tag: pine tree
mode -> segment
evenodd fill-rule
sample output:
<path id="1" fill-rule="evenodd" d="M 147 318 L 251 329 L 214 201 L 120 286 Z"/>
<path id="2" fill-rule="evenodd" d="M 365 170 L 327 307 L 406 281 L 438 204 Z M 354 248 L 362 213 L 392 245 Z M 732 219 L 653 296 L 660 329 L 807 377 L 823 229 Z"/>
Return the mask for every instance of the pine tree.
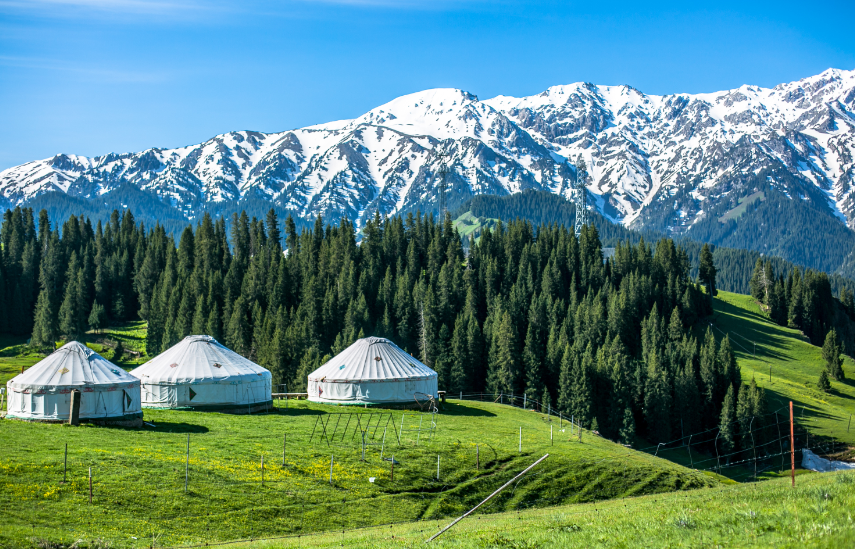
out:
<path id="1" fill-rule="evenodd" d="M 729 336 L 726 335 L 721 341 L 717 355 L 717 364 L 720 371 L 720 377 L 719 386 L 733 385 L 737 389 L 741 383 L 741 371 L 731 346 Z"/>
<path id="2" fill-rule="evenodd" d="M 736 436 L 735 427 L 734 423 L 736 418 L 734 391 L 733 386 L 729 386 L 722 404 L 719 426 L 719 437 L 718 439 L 724 454 L 728 454 L 734 449 Z"/>
<path id="3" fill-rule="evenodd" d="M 36 305 L 34 326 L 30 344 L 39 349 L 49 348 L 51 351 L 55 349 L 55 343 L 58 337 L 58 329 L 48 295 L 48 291 L 43 289 L 40 293 Z"/>
<path id="4" fill-rule="evenodd" d="M 509 394 L 514 393 L 518 383 L 520 368 L 520 362 L 517 349 L 517 337 L 514 326 L 511 321 L 510 315 L 507 311 L 502 314 L 501 321 L 493 337 L 493 345 L 495 349 L 493 369 L 495 373 L 496 384 L 495 391 Z"/>
<path id="5" fill-rule="evenodd" d="M 706 417 L 714 417 L 718 415 L 718 404 L 717 400 L 720 393 L 719 379 L 716 356 L 716 343 L 711 328 L 707 328 L 705 339 L 700 351 L 700 370 L 701 390 Z"/>
<path id="6" fill-rule="evenodd" d="M 832 329 L 827 334 L 822 349 L 822 355 L 825 362 L 825 368 L 828 372 L 831 378 L 837 381 L 841 381 L 845 379 L 845 375 L 842 367 L 843 363 L 842 352 L 842 345 L 837 334 L 836 330 Z"/>
<path id="7" fill-rule="evenodd" d="M 665 372 L 662 367 L 658 353 L 654 351 L 648 355 L 647 374 L 647 381 L 645 389 L 645 395 L 644 412 L 647 423 L 647 429 L 654 441 L 670 441 L 671 433 L 670 419 L 671 415 L 671 397 Z"/>
<path id="8" fill-rule="evenodd" d="M 559 410 L 567 415 L 571 415 L 572 403 L 573 379 L 575 358 L 570 344 L 565 344 L 560 368 L 558 406 Z"/>
<path id="9" fill-rule="evenodd" d="M 818 387 L 822 392 L 827 393 L 831 391 L 831 385 L 828 374 L 826 369 L 823 369 L 820 373 L 818 383 Z"/>
<path id="10" fill-rule="evenodd" d="M 699 279 L 706 287 L 710 301 L 717 294 L 716 285 L 716 277 L 717 271 L 713 260 L 713 256 L 708 244 L 704 244 L 700 253 L 699 268 Z"/>
<path id="11" fill-rule="evenodd" d="M 92 306 L 88 319 L 89 328 L 99 334 L 107 325 L 107 316 L 104 307 L 95 301 Z"/>
<path id="12" fill-rule="evenodd" d="M 624 411 L 622 424 L 619 432 L 620 442 L 626 445 L 630 445 L 634 442 L 635 434 L 635 420 L 631 409 L 628 406 Z"/>

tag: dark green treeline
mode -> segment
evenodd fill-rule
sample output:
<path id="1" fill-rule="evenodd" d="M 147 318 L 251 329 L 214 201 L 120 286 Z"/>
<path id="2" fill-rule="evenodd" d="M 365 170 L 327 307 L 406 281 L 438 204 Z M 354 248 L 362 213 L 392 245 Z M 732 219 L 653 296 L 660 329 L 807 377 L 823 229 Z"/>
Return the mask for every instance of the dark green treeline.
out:
<path id="1" fill-rule="evenodd" d="M 579 239 L 562 226 L 534 227 L 519 221 L 486 230 L 467 256 L 449 218 L 441 224 L 420 215 L 368 221 L 357 244 L 356 228 L 345 219 L 333 227 L 317 219 L 313 228 L 298 232 L 290 217 L 281 224 L 272 210 L 264 221 L 235 215 L 228 225 L 205 216 L 195 227 L 186 227 L 177 243 L 158 225 L 150 230 L 135 222 L 131 213 L 113 214 L 109 223 L 92 227 L 88 220 L 72 217 L 57 231 L 42 214 L 37 235 L 30 210 L 8 212 L 2 226 L 4 299 L 25 300 L 4 329 L 19 332 L 31 327 L 35 346 L 50 347 L 57 338 L 73 338 L 100 323 L 141 317 L 148 322 L 147 353 L 153 356 L 190 334 L 207 333 L 274 372 L 274 383 L 287 383 L 290 391 L 305 387 L 305 375 L 363 335 L 386 336 L 439 372 L 439 387 L 452 393 L 476 391 L 522 393 L 573 416 L 607 436 L 630 441 L 636 432 L 658 441 L 718 425 L 729 412 L 726 402 L 739 411 L 740 374 L 727 338 L 718 344 L 710 332 L 701 343 L 692 336 L 692 327 L 712 310 L 710 293 L 715 287 L 715 268 L 709 260 L 703 270 L 703 284 L 689 279 L 689 257 L 670 240 L 617 246 L 614 258 L 604 262 L 597 230 L 588 225 Z"/>

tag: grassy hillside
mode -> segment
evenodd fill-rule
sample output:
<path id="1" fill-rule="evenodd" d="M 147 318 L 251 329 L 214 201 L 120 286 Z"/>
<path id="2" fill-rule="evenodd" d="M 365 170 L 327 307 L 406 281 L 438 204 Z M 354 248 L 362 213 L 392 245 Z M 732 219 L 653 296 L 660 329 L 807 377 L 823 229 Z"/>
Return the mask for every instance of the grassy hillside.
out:
<path id="1" fill-rule="evenodd" d="M 328 413 L 354 412 L 365 422 L 374 409 L 346 409 L 292 401 L 265 415 L 242 416 L 172 411 L 145 411 L 145 420 L 153 425 L 137 430 L 84 426 L 43 425 L 7 420 L 0 422 L 0 524 L 0 547 L 25 546 L 32 537 L 56 541 L 103 538 L 118 547 L 150 545 L 153 535 L 159 545 L 172 545 L 347 528 L 444 517 L 463 512 L 548 451 L 551 455 L 543 466 L 496 499 L 490 510 L 495 512 L 712 486 L 720 483 L 712 477 L 584 433 L 581 443 L 544 415 L 497 404 L 474 402 L 444 404 L 435 436 L 413 431 L 421 422 L 426 429 L 431 418 L 407 412 L 400 447 L 394 437 L 405 412 L 395 411 L 368 440 L 380 444 L 384 426 L 388 427 L 383 457 L 396 459 L 393 481 L 389 462 L 380 458 L 381 446 L 368 446 L 364 463 L 355 418 L 344 432 L 347 416 L 342 419 L 333 445 L 310 437 L 318 419 Z M 87 470 L 91 465 L 95 479 L 93 505 L 88 504 Z M 190 435 L 189 492 L 184 494 L 186 444 Z M 64 443 L 68 443 L 68 483 L 62 484 Z M 265 457 L 265 487 L 261 486 L 261 457 Z M 332 486 L 329 482 L 331 454 L 334 458 Z M 283 466 L 283 437 L 288 435 Z M 522 426 L 522 454 L 517 450 Z M 476 443 L 481 467 L 476 470 Z M 437 455 L 440 459 L 440 476 L 437 481 Z M 550 445 L 550 424 L 555 438 Z"/>
<path id="2" fill-rule="evenodd" d="M 758 385 L 766 389 L 770 410 L 784 406 L 792 399 L 801 424 L 809 426 L 812 436 L 829 437 L 855 445 L 855 425 L 847 430 L 850 414 L 855 413 L 855 362 L 849 357 L 845 357 L 844 369 L 849 379 L 842 382 L 832 381 L 832 391 L 826 394 L 817 389 L 817 381 L 824 364 L 820 347 L 812 346 L 799 331 L 779 326 L 770 321 L 751 296 L 720 292 L 714 302 L 715 313 L 711 323 L 717 338 L 729 333 L 745 381 L 756 379 Z"/>
<path id="3" fill-rule="evenodd" d="M 573 548 L 678 547 L 715 547 L 848 548 L 855 545 L 855 528 L 852 524 L 851 509 L 855 502 L 855 472 L 799 475 L 796 489 L 791 489 L 789 478 L 756 484 L 729 486 L 682 493 L 648 496 L 604 503 L 576 505 L 489 515 L 477 514 L 466 518 L 429 545 L 423 542 L 450 522 L 438 520 L 355 531 L 329 533 L 232 545 L 240 549 L 308 547 L 318 548 L 345 547 L 357 549 L 428 547 L 463 549 L 501 548 L 528 549 L 551 547 Z"/>

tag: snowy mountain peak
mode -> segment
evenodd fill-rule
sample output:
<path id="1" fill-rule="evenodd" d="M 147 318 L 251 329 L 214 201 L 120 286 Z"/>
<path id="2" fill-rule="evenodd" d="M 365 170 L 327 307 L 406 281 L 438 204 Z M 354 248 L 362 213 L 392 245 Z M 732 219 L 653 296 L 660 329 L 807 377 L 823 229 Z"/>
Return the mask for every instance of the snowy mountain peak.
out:
<path id="1" fill-rule="evenodd" d="M 449 88 L 430 89 L 398 97 L 358 117 L 279 133 L 237 131 L 219 135 L 201 144 L 173 149 L 154 148 L 138 153 L 113 153 L 93 158 L 64 154 L 0 171 L 0 204 L 16 205 L 52 191 L 94 200 L 128 184 L 179 210 L 190 219 L 205 205 L 255 199 L 267 200 L 306 218 L 320 214 L 333 219 L 344 215 L 358 221 L 378 210 L 384 215 L 413 209 L 436 209 L 440 152 L 447 156 L 450 206 L 478 193 L 507 194 L 531 188 L 572 196 L 569 180 L 576 174 L 568 161 L 582 155 L 589 167 L 591 202 L 608 218 L 628 224 L 681 233 L 710 218 L 715 205 L 765 185 L 788 198 L 806 200 L 853 227 L 855 220 L 855 71 L 831 69 L 817 75 L 769 88 L 746 84 L 735 89 L 699 94 L 648 95 L 627 85 L 607 86 L 581 82 L 555 86 L 529 97 L 498 96 L 484 101 L 466 91 Z M 766 172 L 788 174 L 787 184 L 778 176 L 758 187 L 755 178 Z"/>

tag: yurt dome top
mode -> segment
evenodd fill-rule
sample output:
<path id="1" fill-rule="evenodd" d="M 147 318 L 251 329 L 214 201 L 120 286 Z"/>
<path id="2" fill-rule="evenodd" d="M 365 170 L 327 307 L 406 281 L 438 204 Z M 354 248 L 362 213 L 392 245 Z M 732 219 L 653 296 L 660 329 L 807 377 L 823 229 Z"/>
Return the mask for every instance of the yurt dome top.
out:
<path id="1" fill-rule="evenodd" d="M 415 380 L 426 379 L 437 376 L 436 372 L 400 348 L 388 339 L 377 337 L 369 337 L 358 340 L 308 376 L 309 381 L 339 382 Z"/>
<path id="2" fill-rule="evenodd" d="M 8 382 L 10 388 L 17 391 L 31 390 L 49 392 L 53 389 L 84 387 L 99 385 L 120 387 L 137 384 L 139 380 L 77 341 L 71 341 Z"/>
<path id="3" fill-rule="evenodd" d="M 174 384 L 214 382 L 272 378 L 271 373 L 266 369 L 222 345 L 213 337 L 206 335 L 190 335 L 175 345 L 134 370 L 130 373 L 144 383 L 159 383 Z"/>

